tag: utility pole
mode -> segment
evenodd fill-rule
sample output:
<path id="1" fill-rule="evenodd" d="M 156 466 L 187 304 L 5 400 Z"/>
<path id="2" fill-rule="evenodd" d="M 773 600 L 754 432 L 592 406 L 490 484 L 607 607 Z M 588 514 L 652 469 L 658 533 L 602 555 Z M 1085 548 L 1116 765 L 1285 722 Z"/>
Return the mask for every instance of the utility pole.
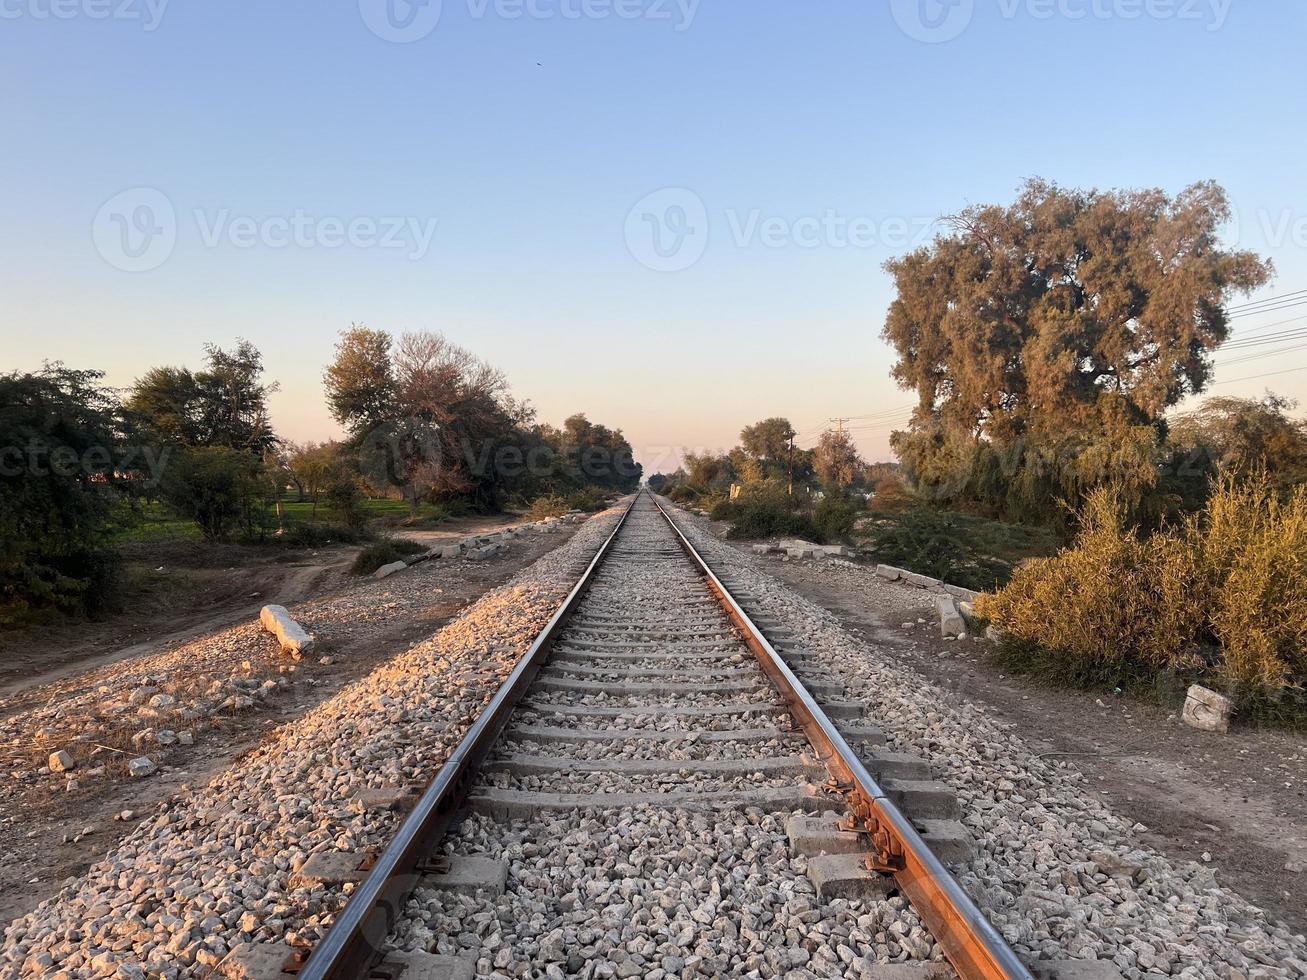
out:
<path id="1" fill-rule="evenodd" d="M 837 424 L 837 429 L 840 436 L 844 436 L 844 424 L 852 420 L 849 418 L 832 418 L 827 421 L 829 421 Z"/>
<path id="2" fill-rule="evenodd" d="M 792 433 L 789 440 L 789 445 L 787 469 L 788 475 L 788 494 L 792 499 L 793 495 L 793 484 L 794 452 L 795 447 L 794 438 L 794 434 Z"/>

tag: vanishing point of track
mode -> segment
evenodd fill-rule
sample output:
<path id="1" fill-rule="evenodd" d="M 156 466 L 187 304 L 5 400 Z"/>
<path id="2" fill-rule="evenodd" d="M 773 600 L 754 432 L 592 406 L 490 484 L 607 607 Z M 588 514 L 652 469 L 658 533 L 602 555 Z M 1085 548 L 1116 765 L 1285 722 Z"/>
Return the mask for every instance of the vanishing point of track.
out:
<path id="1" fill-rule="evenodd" d="M 961 978 L 1030 978 L 1029 973 L 870 773 L 849 741 L 857 742 L 857 725 L 838 726 L 801 680 L 801 654 L 782 656 L 767 636 L 767 619 L 746 614 L 747 596 L 732 596 L 656 499 L 639 492 L 563 603 L 414 806 L 330 930 L 305 961 L 286 966 L 302 980 L 385 975 L 385 941 L 413 891 L 442 870 L 440 842 L 470 808 L 506 818 L 551 809 L 604 809 L 651 805 L 706 810 L 752 805 L 775 811 L 845 810 L 844 830 L 862 834 L 867 869 L 893 878 L 893 888 L 908 900 Z M 695 741 L 721 744 L 726 751 L 705 750 L 693 764 L 660 756 L 659 746 L 679 744 L 696 731 Z M 731 757 L 739 745 L 761 746 L 767 756 Z M 812 767 L 823 769 L 824 785 L 813 786 Z"/>

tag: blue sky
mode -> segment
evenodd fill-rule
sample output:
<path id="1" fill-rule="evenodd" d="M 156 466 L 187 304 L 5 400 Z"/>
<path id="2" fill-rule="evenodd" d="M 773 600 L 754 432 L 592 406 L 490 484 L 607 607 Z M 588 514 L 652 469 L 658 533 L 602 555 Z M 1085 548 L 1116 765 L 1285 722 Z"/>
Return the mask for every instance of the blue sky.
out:
<path id="1" fill-rule="evenodd" d="M 878 337 L 891 293 L 881 263 L 929 236 L 934 219 L 972 203 L 1010 200 L 1024 177 L 1039 175 L 1071 186 L 1180 188 L 1201 178 L 1221 181 L 1240 215 L 1229 235 L 1276 261 L 1278 279 L 1262 296 L 1307 288 L 1307 222 L 1301 58 L 1307 8 L 1300 4 L 1223 0 L 930 0 L 729 3 L 716 0 L 456 0 L 417 8 L 387 0 L 205 4 L 185 0 L 0 0 L 0 62 L 6 149 L 0 156 L 1 369 L 36 367 L 45 358 L 106 370 L 122 386 L 153 364 L 199 363 L 203 342 L 254 341 L 281 388 L 272 405 L 279 430 L 295 439 L 333 435 L 319 382 L 338 332 L 356 321 L 392 330 L 435 328 L 499 365 L 550 422 L 577 410 L 622 429 L 655 467 L 668 447 L 729 446 L 744 423 L 781 413 L 813 437 L 828 417 L 884 414 L 912 400 L 886 377 L 892 357 Z M 1222 385 L 1220 394 L 1307 393 L 1307 371 Z M 1306 351 L 1232 366 L 1218 381 L 1307 365 Z M 879 416 L 855 430 L 867 455 L 883 458 L 890 426 Z M 660 255 L 646 214 L 662 222 Z M 1242 319 L 1241 331 L 1273 320 Z"/>

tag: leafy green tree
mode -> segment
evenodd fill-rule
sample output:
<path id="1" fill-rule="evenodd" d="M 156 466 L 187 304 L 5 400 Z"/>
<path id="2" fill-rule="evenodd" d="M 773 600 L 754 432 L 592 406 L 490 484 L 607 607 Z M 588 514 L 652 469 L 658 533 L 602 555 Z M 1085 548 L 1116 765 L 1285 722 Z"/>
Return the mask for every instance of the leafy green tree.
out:
<path id="1" fill-rule="evenodd" d="M 899 354 L 892 376 L 919 397 L 910 430 L 893 434 L 893 445 L 918 488 L 937 499 L 978 501 L 1013 516 L 1047 518 L 1062 511 L 1058 496 L 1072 503 L 1106 479 L 1120 483 L 1136 506 L 1156 481 L 1159 423 L 1165 409 L 1207 385 L 1211 371 L 1210 353 L 1228 336 L 1227 298 L 1265 284 L 1272 268 L 1251 252 L 1223 249 L 1216 234 L 1231 212 L 1224 191 L 1214 183 L 1198 183 L 1172 198 L 1160 190 L 1102 192 L 1065 189 L 1032 179 L 1012 206 L 973 206 L 952 219 L 953 233 L 887 264 L 898 288 L 883 333 Z"/>
<path id="2" fill-rule="evenodd" d="M 121 489 L 120 468 L 127 465 L 120 408 L 112 392 L 101 385 L 102 373 L 47 364 L 40 372 L 0 374 L 0 626 L 53 610 L 96 614 L 112 603 L 118 562 L 108 542 Z"/>
<path id="3" fill-rule="evenodd" d="M 261 355 L 251 343 L 242 340 L 230 351 L 212 344 L 205 345 L 205 368 L 197 373 L 181 367 L 154 367 L 135 382 L 125 405 L 140 426 L 168 444 L 193 447 L 225 447 L 260 456 L 276 448 L 277 440 L 271 426 L 266 398 L 279 386 L 262 382 L 263 368 Z"/>
<path id="4" fill-rule="evenodd" d="M 746 455 L 760 463 L 768 474 L 773 476 L 785 472 L 790 458 L 791 445 L 796 433 L 789 420 L 779 417 L 771 417 L 744 428 L 740 434 L 740 447 Z"/>
<path id="5" fill-rule="evenodd" d="M 386 332 L 355 324 L 341 335 L 333 362 L 326 369 L 324 381 L 329 409 L 334 419 L 343 426 L 357 439 L 395 417 L 396 386 L 391 357 L 391 337 Z"/>
<path id="6" fill-rule="evenodd" d="M 163 498 L 167 504 L 180 514 L 196 523 L 206 540 L 223 541 L 239 534 L 249 535 L 259 528 L 272 490 L 261 460 L 241 450 L 218 446 L 186 447 L 177 451 L 166 470 L 161 487 Z"/>

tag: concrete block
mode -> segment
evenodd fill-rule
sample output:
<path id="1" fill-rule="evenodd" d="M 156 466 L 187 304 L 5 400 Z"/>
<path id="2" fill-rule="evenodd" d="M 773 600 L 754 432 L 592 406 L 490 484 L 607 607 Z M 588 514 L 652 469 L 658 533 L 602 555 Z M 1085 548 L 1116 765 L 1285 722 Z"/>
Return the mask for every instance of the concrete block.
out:
<path id="1" fill-rule="evenodd" d="M 888 581 L 898 581 L 902 576 L 902 570 L 895 567 L 883 564 L 879 564 L 876 568 L 876 575 Z"/>
<path id="2" fill-rule="evenodd" d="M 312 854 L 301 868 L 290 877 L 289 884 L 291 888 L 330 886 L 338 886 L 346 882 L 360 882 L 367 876 L 367 872 L 360 869 L 360 865 L 364 863 L 363 856 L 355 852 L 333 851 Z"/>
<path id="3" fill-rule="evenodd" d="M 314 637 L 302 628 L 289 614 L 286 608 L 280 605 L 267 605 L 262 608 L 260 615 L 260 622 L 264 629 L 276 636 L 280 643 L 282 651 L 303 655 L 311 651 L 315 643 Z"/>
<path id="4" fill-rule="evenodd" d="M 807 541 L 803 539 L 781 539 L 778 543 L 778 547 L 783 550 L 788 550 L 792 548 L 806 548 L 811 549 L 817 547 L 815 543 Z"/>
<path id="5" fill-rule="evenodd" d="M 975 591 L 958 586 L 945 583 L 942 586 L 944 590 L 955 598 L 963 601 L 972 602 L 978 597 L 979 593 Z"/>
<path id="6" fill-rule="evenodd" d="M 808 856 L 827 854 L 866 853 L 867 843 L 861 834 L 839 829 L 840 817 L 829 813 L 821 816 L 802 814 L 793 814 L 787 820 L 785 826 L 791 849 L 796 853 Z"/>
<path id="7" fill-rule="evenodd" d="M 374 578 L 379 579 L 384 579 L 397 572 L 405 570 L 408 566 L 406 562 L 402 561 L 397 561 L 378 568 L 374 574 Z"/>
<path id="8" fill-rule="evenodd" d="M 396 811 L 410 808 L 420 796 L 420 790 L 415 786 L 363 790 L 353 797 L 364 810 L 383 810 Z"/>
<path id="9" fill-rule="evenodd" d="M 432 887 L 475 897 L 479 896 L 498 897 L 504 893 L 507 879 L 508 862 L 487 857 L 454 855 L 450 857 L 450 866 L 447 872 L 427 876 L 426 884 Z"/>
<path id="10" fill-rule="evenodd" d="M 933 589 L 941 586 L 942 582 L 938 579 L 916 573 L 907 572 L 902 579 L 908 583 L 924 589 Z"/>
<path id="11" fill-rule="evenodd" d="M 812 547 L 791 547 L 786 550 L 787 555 L 791 558 L 803 560 L 804 559 L 814 559 L 817 555 L 817 550 Z"/>
<path id="12" fill-rule="evenodd" d="M 954 637 L 966 634 L 967 630 L 965 620 L 957 606 L 956 600 L 950 596 L 942 596 L 937 599 L 937 607 L 940 620 L 940 629 L 943 637 Z"/>
<path id="13" fill-rule="evenodd" d="M 391 953 L 386 956 L 385 963 L 392 963 L 402 967 L 402 977 L 406 980 L 474 980 L 476 964 L 474 960 L 455 956 L 448 956 L 414 951 L 416 952 Z"/>
<path id="14" fill-rule="evenodd" d="M 881 781 L 882 789 L 901 811 L 912 820 L 937 819 L 960 819 L 961 811 L 955 793 L 948 785 L 936 780 L 925 780 L 886 778 Z"/>
<path id="15" fill-rule="evenodd" d="M 460 543 L 455 543 L 450 545 L 446 545 L 440 548 L 440 556 L 446 559 L 457 558 L 463 553 L 463 545 Z"/>
<path id="16" fill-rule="evenodd" d="M 1188 690 L 1182 713 L 1183 721 L 1190 727 L 1201 730 L 1220 733 L 1228 732 L 1230 718 L 1234 709 L 1233 701 L 1200 685 L 1194 684 Z"/>
<path id="17" fill-rule="evenodd" d="M 821 899 L 827 901 L 837 898 L 853 899 L 862 898 L 880 898 L 886 896 L 894 887 L 893 878 L 867 869 L 865 862 L 868 855 L 865 851 L 856 853 L 824 854 L 808 859 L 807 875 L 814 885 Z"/>
<path id="18" fill-rule="evenodd" d="M 975 842 L 969 830 L 960 821 L 941 819 L 919 819 L 913 821 L 914 826 L 933 852 L 945 865 L 954 866 L 965 864 L 973 858 L 975 853 Z"/>
<path id="19" fill-rule="evenodd" d="M 236 946 L 216 965 L 215 974 L 229 980 L 286 980 L 282 971 L 283 967 L 295 951 L 290 945 L 280 942 L 265 943 L 244 943 Z"/>
<path id="20" fill-rule="evenodd" d="M 1037 980 L 1122 980 L 1122 974 L 1111 961 L 1090 960 L 1067 960 L 1063 961 L 1034 962 L 1027 964 Z"/>

